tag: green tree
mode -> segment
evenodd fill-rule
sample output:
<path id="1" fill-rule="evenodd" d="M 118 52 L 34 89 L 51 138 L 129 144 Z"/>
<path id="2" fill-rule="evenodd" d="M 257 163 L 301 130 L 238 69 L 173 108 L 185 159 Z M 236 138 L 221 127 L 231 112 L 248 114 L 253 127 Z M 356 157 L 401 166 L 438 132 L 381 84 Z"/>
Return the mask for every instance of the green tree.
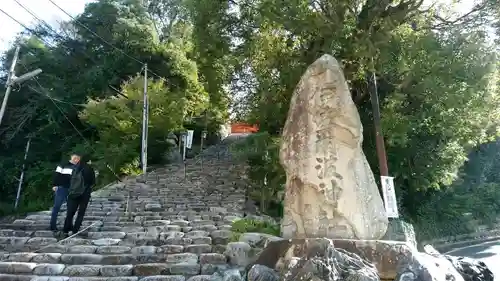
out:
<path id="1" fill-rule="evenodd" d="M 141 141 L 142 115 L 143 77 L 136 77 L 122 86 L 122 93 L 128 97 L 113 97 L 103 100 L 91 101 L 81 115 L 82 119 L 95 126 L 99 133 L 99 139 L 92 144 L 94 153 L 93 158 L 100 170 L 107 172 L 106 165 L 110 166 L 112 170 L 125 174 L 138 174 Z M 196 107 L 186 94 L 187 93 L 167 88 L 164 81 L 150 81 L 148 83 L 148 91 L 150 111 L 148 130 L 149 136 L 150 156 L 157 157 L 156 164 L 161 161 L 162 156 L 169 147 L 167 137 L 169 133 L 182 128 L 184 118 L 188 115 L 199 113 L 204 107 Z M 108 173 L 104 174 L 112 179 L 113 175 Z M 193 108 L 198 111 L 193 112 Z"/>

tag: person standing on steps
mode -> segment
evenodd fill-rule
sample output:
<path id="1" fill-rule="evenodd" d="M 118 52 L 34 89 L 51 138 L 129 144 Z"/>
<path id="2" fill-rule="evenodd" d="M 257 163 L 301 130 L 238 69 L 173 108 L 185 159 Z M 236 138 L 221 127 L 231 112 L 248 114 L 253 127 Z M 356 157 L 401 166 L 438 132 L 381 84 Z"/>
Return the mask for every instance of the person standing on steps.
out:
<path id="1" fill-rule="evenodd" d="M 57 228 L 57 220 L 58 214 L 63 203 L 66 202 L 70 185 L 71 177 L 74 167 L 80 162 L 81 156 L 77 153 L 72 153 L 69 161 L 61 164 L 57 166 L 55 171 L 54 171 L 52 183 L 52 189 L 54 192 L 54 205 L 52 209 L 51 219 L 50 224 L 50 230 L 56 233 L 58 229 Z"/>
<path id="2" fill-rule="evenodd" d="M 89 164 L 80 160 L 73 170 L 70 181 L 70 185 L 68 190 L 67 207 L 67 212 L 63 229 L 59 237 L 64 238 L 68 237 L 70 230 L 74 234 L 78 232 L 82 224 L 87 207 L 91 197 L 92 188 L 95 183 L 95 173 L 93 169 Z M 73 218 L 77 212 L 77 216 L 74 225 L 73 222 Z"/>

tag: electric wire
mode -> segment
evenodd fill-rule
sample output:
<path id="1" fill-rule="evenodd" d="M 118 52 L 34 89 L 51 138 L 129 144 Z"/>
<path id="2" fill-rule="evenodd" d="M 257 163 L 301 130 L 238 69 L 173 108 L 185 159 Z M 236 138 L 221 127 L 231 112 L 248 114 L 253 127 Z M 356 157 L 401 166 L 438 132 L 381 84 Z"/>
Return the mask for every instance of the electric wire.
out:
<path id="1" fill-rule="evenodd" d="M 10 15 L 0 8 L 0 12 L 4 13 L 6 15 L 14 21 L 20 25 L 26 30 L 30 32 L 31 34 L 35 36 L 43 42 L 48 46 L 54 48 L 55 48 L 51 43 L 46 41 L 42 36 L 38 34 L 38 32 L 33 29 L 28 27 L 15 18 Z M 82 104 L 71 103 L 59 100 L 60 99 L 52 99 L 58 102 L 69 104 L 73 106 L 86 106 Z M 42 97 L 47 97 L 44 95 L 42 95 Z M 75 108 L 76 112 L 77 111 L 79 110 Z M 65 46 L 61 44 L 64 48 Z"/>
<path id="2" fill-rule="evenodd" d="M 1 12 L 14 21 L 18 23 L 18 24 L 22 26 L 29 31 L 36 34 L 36 31 L 35 31 L 19 21 L 8 13 L 6 12 L 1 8 L 0 7 L 0 12 Z"/>
<path id="3" fill-rule="evenodd" d="M 50 35 L 55 37 L 55 38 L 59 39 L 59 45 L 65 48 L 69 51 L 73 51 L 73 49 L 67 46 L 63 42 L 64 38 L 62 38 L 54 28 L 44 20 L 39 17 L 32 11 L 24 5 L 17 0 L 14 0 L 17 4 L 27 12 L 34 18 L 45 26 L 52 32 Z M 90 60 L 93 64 L 98 65 L 95 59 L 88 55 L 84 50 L 80 49 L 75 49 L 85 56 L 86 58 Z M 108 87 L 121 96 L 128 98 L 127 96 L 122 93 L 114 87 L 108 83 Z M 118 76 L 120 76 L 115 69 L 111 69 L 112 73 Z M 66 34 L 66 36 L 71 37 L 64 28 L 60 30 Z M 40 36 L 35 34 L 37 37 L 47 44 L 47 42 Z M 140 71 L 141 73 L 143 70 L 143 66 Z M 62 22 L 56 21 L 60 24 Z M 28 28 L 27 27 L 23 25 L 24 28 Z M 20 24 L 22 23 L 16 21 Z"/>
<path id="4" fill-rule="evenodd" d="M 145 63 L 130 55 L 121 49 L 117 47 L 103 38 L 93 31 L 87 26 L 79 21 L 74 17 L 72 16 L 57 4 L 53 1 L 49 0 L 51 3 L 72 19 L 72 20 L 98 38 L 103 42 L 121 53 L 125 56 L 141 64 L 142 65 L 141 72 L 145 69 Z M 0 8 L 0 11 L 17 23 L 24 27 L 29 32 L 37 37 L 49 46 L 54 47 L 44 39 L 38 32 L 33 29 L 28 27 L 6 12 Z M 56 99 L 52 98 L 49 94 L 45 93 L 41 93 L 43 97 L 44 96 L 50 99 L 58 109 L 63 114 L 65 118 L 82 137 L 83 139 L 83 136 L 62 110 L 56 103 L 56 101 L 72 105 L 85 106 L 81 104 L 76 104 L 70 103 Z M 17 0 L 13 0 L 21 7 L 36 19 L 51 30 L 51 31 L 55 32 L 53 28 L 49 24 L 42 20 L 37 16 L 30 10 Z M 37 82 L 41 89 L 45 89 L 39 82 L 37 77 L 35 77 L 35 81 Z M 162 78 L 153 71 L 147 71 L 159 78 Z M 112 169 L 108 166 L 112 173 L 119 179 Z M 30 89 L 40 94 L 40 92 L 31 87 Z M 92 60 L 86 53 L 85 54 L 88 58 Z M 55 37 L 59 39 L 59 36 L 55 36 Z M 23 65 L 23 67 L 27 67 Z"/>
<path id="5" fill-rule="evenodd" d="M 34 18 L 45 25 L 47 27 L 53 31 L 54 31 L 52 27 L 45 21 L 41 19 L 32 11 L 17 0 L 12 0 L 15 2 L 22 8 L 27 12 Z M 58 37 L 60 37 L 59 36 L 55 36 Z M 57 35 L 57 33 L 55 34 Z"/>
<path id="6" fill-rule="evenodd" d="M 53 103 L 63 116 L 70 124 L 73 128 L 82 138 L 93 151 L 97 152 L 90 144 L 83 135 L 73 123 L 67 116 L 65 112 L 58 106 L 56 102 L 60 102 L 72 105 L 87 106 L 82 104 L 75 104 L 59 100 L 51 97 L 48 93 L 49 92 L 46 88 L 42 86 L 38 79 L 38 77 L 34 77 L 34 80 L 42 90 L 46 91 L 46 93 L 42 93 L 38 91 L 32 87 L 29 88 L 47 98 Z M 38 35 L 36 31 L 28 27 L 6 12 L 0 8 L 0 11 L 16 22 L 23 27 L 28 31 L 37 37 L 49 46 L 54 47 L 50 43 L 46 42 L 40 35 Z M 107 163 L 106 166 L 117 179 L 120 181 L 122 180 L 118 176 L 111 168 Z M 28 72 L 28 68 L 21 62 L 20 63 Z M 141 70 L 141 71 L 145 68 L 142 68 Z"/>
<path id="7" fill-rule="evenodd" d="M 105 39 L 92 30 L 87 26 L 74 17 L 52 0 L 47 0 L 50 2 L 69 17 L 75 22 L 82 27 L 88 31 L 93 35 L 109 46 L 118 51 L 130 59 L 139 63 L 143 65 L 143 67 L 146 63 L 128 54 L 123 50 L 117 47 L 113 44 L 109 42 Z M 162 78 L 161 76 L 157 74 L 153 71 L 148 69 L 148 72 L 154 75 L 158 78 Z"/>

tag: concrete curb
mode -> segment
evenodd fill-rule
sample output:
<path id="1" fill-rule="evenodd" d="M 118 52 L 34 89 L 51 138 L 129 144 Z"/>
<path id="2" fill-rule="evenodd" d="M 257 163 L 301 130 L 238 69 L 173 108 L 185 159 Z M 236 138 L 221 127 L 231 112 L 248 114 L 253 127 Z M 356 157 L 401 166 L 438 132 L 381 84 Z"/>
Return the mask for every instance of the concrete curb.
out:
<path id="1" fill-rule="evenodd" d="M 449 236 L 436 239 L 422 241 L 421 244 L 435 244 L 439 245 L 440 244 L 442 245 L 451 243 L 464 241 L 468 240 L 484 238 L 496 236 L 500 236 L 500 229 L 491 229 L 489 230 L 482 231 L 472 232 L 474 233 L 461 234 L 453 236 Z"/>
<path id="2" fill-rule="evenodd" d="M 500 240 L 500 235 L 495 235 L 497 236 L 482 237 L 484 238 L 466 240 L 438 245 L 433 245 L 435 249 L 436 249 L 441 252 L 445 253 L 450 251 L 475 245 L 493 241 Z"/>
<path id="3" fill-rule="evenodd" d="M 464 249 L 478 245 L 481 245 L 487 243 L 498 241 L 500 240 L 500 236 L 496 237 L 492 237 L 481 240 L 467 241 L 456 243 L 461 245 L 447 245 L 442 252 L 446 254 Z"/>

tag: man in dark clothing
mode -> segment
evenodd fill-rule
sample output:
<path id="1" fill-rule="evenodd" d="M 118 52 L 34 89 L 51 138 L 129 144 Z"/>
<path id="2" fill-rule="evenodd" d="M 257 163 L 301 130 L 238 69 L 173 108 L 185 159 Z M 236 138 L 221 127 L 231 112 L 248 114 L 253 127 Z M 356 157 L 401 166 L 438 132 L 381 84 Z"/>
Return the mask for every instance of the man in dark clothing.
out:
<path id="1" fill-rule="evenodd" d="M 62 235 L 63 237 L 67 237 L 70 230 L 74 234 L 78 232 L 82 224 L 87 207 L 91 197 L 92 188 L 95 183 L 95 173 L 92 167 L 88 164 L 80 161 L 73 170 L 70 187 L 68 191 L 67 206 L 67 212 Z M 77 216 L 73 226 L 73 219 L 76 212 Z"/>
<path id="2" fill-rule="evenodd" d="M 57 166 L 54 172 L 52 184 L 54 193 L 54 205 L 52 209 L 51 219 L 50 224 L 50 230 L 56 233 L 57 229 L 57 220 L 58 214 L 62 205 L 67 199 L 71 180 L 71 176 L 76 165 L 80 162 L 81 156 L 77 153 L 73 153 L 70 160 Z"/>

